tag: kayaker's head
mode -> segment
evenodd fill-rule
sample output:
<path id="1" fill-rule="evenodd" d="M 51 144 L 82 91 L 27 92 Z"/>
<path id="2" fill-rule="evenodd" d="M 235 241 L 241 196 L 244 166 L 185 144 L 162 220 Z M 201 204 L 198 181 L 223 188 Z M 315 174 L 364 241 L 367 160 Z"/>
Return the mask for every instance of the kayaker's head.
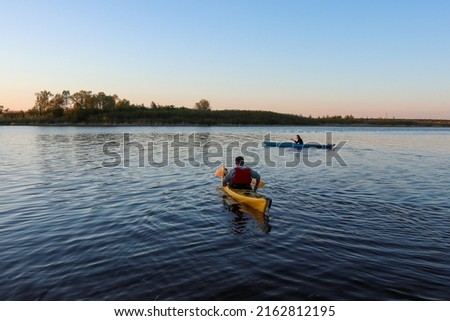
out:
<path id="1" fill-rule="evenodd" d="M 244 158 L 241 156 L 237 156 L 235 160 L 236 166 L 243 166 L 244 164 Z"/>

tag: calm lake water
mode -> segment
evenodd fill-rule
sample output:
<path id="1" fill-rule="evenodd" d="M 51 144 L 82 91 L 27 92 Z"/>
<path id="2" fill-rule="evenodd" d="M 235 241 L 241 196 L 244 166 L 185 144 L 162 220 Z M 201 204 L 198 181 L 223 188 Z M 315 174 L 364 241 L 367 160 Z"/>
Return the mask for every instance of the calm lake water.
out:
<path id="1" fill-rule="evenodd" d="M 0 127 L 0 299 L 5 300 L 450 300 L 450 129 L 392 128 L 258 127 Z M 260 192 L 274 200 L 268 218 L 241 207 L 223 195 L 218 177 L 213 176 L 220 160 L 231 166 L 232 159 L 242 152 L 267 184 Z M 333 143 L 347 142 L 336 151 L 263 148 L 261 143 L 269 133 L 274 141 L 287 140 L 299 131 L 305 141 L 326 143 L 326 132 L 331 132 Z"/>

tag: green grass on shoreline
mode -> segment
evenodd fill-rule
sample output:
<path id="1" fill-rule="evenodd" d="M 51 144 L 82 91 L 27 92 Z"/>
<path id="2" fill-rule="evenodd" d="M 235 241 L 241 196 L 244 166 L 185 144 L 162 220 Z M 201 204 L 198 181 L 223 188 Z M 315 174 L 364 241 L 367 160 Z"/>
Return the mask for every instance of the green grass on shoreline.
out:
<path id="1" fill-rule="evenodd" d="M 197 104 L 195 108 L 177 107 L 173 105 L 163 106 L 152 102 L 150 107 L 131 104 L 129 100 L 120 98 L 116 95 L 108 95 L 102 92 L 95 94 L 90 91 L 82 90 L 73 94 L 68 91 L 55 94 L 44 90 L 35 94 L 36 98 L 35 105 L 27 111 L 18 111 L 12 112 L 0 105 L 0 125 L 31 125 L 42 126 L 46 125 L 61 126 L 120 126 L 124 125 L 147 126 L 256 126 L 263 125 L 286 126 L 396 126 L 409 127 L 413 126 L 428 127 L 450 127 L 450 120 L 366 118 L 356 118 L 351 115 L 344 116 L 306 117 L 300 115 L 286 114 L 269 111 L 231 110 L 211 110 L 209 102 L 203 99 Z"/>
<path id="2" fill-rule="evenodd" d="M 337 116 L 319 117 L 317 118 L 263 111 L 235 110 L 224 110 L 204 111 L 182 107 L 178 108 L 171 106 L 152 109 L 141 106 L 132 106 L 118 110 L 87 112 L 83 113 L 82 117 L 71 117 L 64 115 L 55 116 L 50 114 L 44 115 L 34 115 L 27 112 L 0 113 L 0 125 L 69 126 L 146 126 L 256 126 L 263 125 L 286 126 L 343 126 L 368 127 L 372 126 L 391 127 L 450 127 L 450 120 L 416 119 L 356 118 L 349 116 L 345 117 Z"/>

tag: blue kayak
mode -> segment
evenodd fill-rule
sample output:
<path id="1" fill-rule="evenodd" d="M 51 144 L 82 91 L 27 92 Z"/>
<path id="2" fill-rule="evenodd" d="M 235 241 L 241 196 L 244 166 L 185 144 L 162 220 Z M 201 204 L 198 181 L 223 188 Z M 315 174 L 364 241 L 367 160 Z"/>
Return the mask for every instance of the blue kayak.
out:
<path id="1" fill-rule="evenodd" d="M 264 141 L 263 144 L 266 147 L 278 147 L 283 148 L 288 147 L 301 149 L 304 148 L 308 148 L 327 149 L 333 149 L 334 144 L 319 144 L 313 143 L 301 144 L 297 144 L 293 142 L 282 142 Z"/>

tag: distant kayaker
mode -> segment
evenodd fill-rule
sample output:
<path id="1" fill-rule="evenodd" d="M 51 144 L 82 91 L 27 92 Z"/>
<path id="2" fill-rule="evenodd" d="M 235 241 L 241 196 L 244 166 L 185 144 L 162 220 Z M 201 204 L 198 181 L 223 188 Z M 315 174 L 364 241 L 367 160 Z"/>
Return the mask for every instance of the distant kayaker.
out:
<path id="1" fill-rule="evenodd" d="M 257 172 L 250 168 L 244 166 L 244 159 L 242 156 L 238 156 L 235 160 L 236 166 L 227 173 L 223 180 L 223 186 L 229 185 L 230 188 L 239 189 L 252 189 L 251 184 L 253 178 L 257 181 L 253 189 L 256 192 L 258 188 L 258 185 L 260 181 L 260 176 Z"/>
<path id="2" fill-rule="evenodd" d="M 300 135 L 297 134 L 296 137 L 291 139 L 292 140 L 293 140 L 295 144 L 302 144 L 302 145 L 304 144 L 302 138 L 301 139 Z"/>

